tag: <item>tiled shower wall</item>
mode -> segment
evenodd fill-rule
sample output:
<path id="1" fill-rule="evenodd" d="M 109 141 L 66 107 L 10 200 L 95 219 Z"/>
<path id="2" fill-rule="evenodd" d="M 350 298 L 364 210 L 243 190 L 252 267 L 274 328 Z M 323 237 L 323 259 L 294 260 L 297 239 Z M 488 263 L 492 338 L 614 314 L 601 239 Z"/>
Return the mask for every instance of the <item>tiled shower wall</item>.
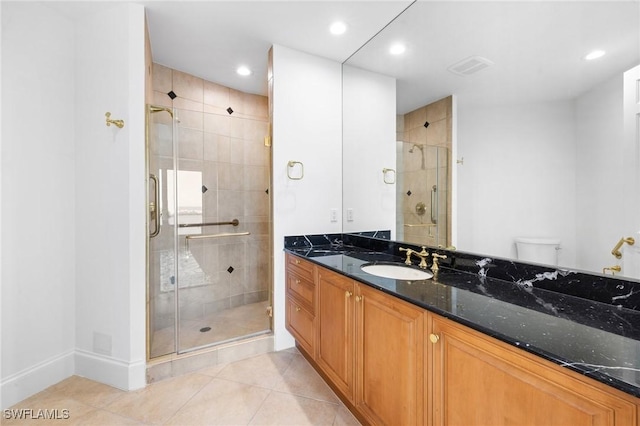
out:
<path id="1" fill-rule="evenodd" d="M 269 241 L 270 219 L 269 179 L 270 151 L 263 143 L 268 131 L 268 103 L 266 97 L 238 91 L 153 63 L 153 105 L 178 108 L 178 170 L 202 172 L 202 215 L 197 221 L 212 222 L 239 220 L 240 225 L 236 227 L 230 225 L 182 229 L 179 234 L 209 234 L 250 232 L 251 235 L 189 241 L 188 250 L 184 235 L 178 237 L 180 320 L 196 320 L 216 312 L 246 304 L 269 300 Z M 171 232 L 164 232 L 154 244 L 155 253 L 150 257 L 155 264 L 151 265 L 150 296 L 157 301 L 151 319 L 155 329 L 172 326 L 174 316 L 170 289 L 175 283 L 171 269 L 161 263 L 171 262 L 173 240 Z M 162 170 L 172 169 L 171 134 L 159 132 L 158 160 Z M 165 130 L 170 129 L 170 119 L 167 113 L 158 113 L 154 120 L 164 120 Z M 166 193 L 164 213 L 166 218 Z"/>
<path id="2" fill-rule="evenodd" d="M 397 123 L 398 159 L 403 163 L 398 174 L 397 199 L 402 201 L 397 204 L 398 229 L 402 236 L 403 241 L 420 244 L 449 246 L 451 239 L 450 214 L 451 210 L 450 157 L 452 145 L 452 97 L 450 96 L 398 117 Z M 437 210 L 436 224 L 431 222 L 431 191 L 436 184 Z M 422 215 L 417 213 L 416 206 L 423 202 L 426 212 Z M 430 124 L 425 127 L 425 121 Z M 406 226 L 407 224 L 420 226 Z"/>

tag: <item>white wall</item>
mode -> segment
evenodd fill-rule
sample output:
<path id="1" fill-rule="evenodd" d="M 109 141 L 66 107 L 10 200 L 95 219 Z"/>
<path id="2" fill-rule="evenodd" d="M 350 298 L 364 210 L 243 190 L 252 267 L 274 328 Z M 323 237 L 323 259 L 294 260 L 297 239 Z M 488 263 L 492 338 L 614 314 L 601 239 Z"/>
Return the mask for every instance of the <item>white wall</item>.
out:
<path id="1" fill-rule="evenodd" d="M 144 55 L 144 10 L 142 6 L 130 4 L 113 4 L 99 12 L 83 18 L 77 26 L 76 63 L 77 74 L 75 107 L 76 119 L 75 134 L 76 166 L 76 305 L 76 373 L 124 389 L 144 387 L 145 380 L 145 214 Z M 105 114 L 108 110 L 114 118 L 126 121 L 123 129 L 105 126 Z"/>
<path id="2" fill-rule="evenodd" d="M 623 140 L 623 76 L 621 74 L 595 87 L 595 88 L 576 99 L 576 136 L 577 140 L 576 165 L 577 184 L 576 189 L 577 199 L 576 238 L 577 262 L 576 267 L 581 269 L 596 270 L 616 264 L 616 260 L 609 252 L 621 237 L 630 235 L 635 229 L 630 230 L 618 214 L 622 214 L 624 200 L 618 198 L 623 191 Z"/>
<path id="3" fill-rule="evenodd" d="M 127 390 L 145 385 L 145 296 L 144 77 L 144 9 L 138 5 L 100 5 L 76 24 L 42 3 L 2 3 L 2 123 L 2 336 L 1 407 L 6 407 L 71 375 L 80 374 Z M 125 129 L 107 128 L 104 115 L 107 110 L 126 121 Z"/>
<path id="4" fill-rule="evenodd" d="M 457 167 L 458 189 L 457 203 L 458 237 L 458 249 L 501 257 L 516 258 L 514 238 L 519 236 L 530 237 L 560 237 L 562 249 L 559 254 L 559 265 L 573 266 L 575 262 L 575 223 L 576 214 L 574 109 L 571 101 L 477 108 L 467 106 L 458 100 L 458 158 L 464 157 L 464 165 Z"/>
<path id="5" fill-rule="evenodd" d="M 293 346 L 294 340 L 284 327 L 284 316 L 285 288 L 283 238 L 288 235 L 331 233 L 340 233 L 342 229 L 340 213 L 342 204 L 342 143 L 341 64 L 284 47 L 276 44 L 273 48 L 273 157 L 274 265 L 274 316 L 275 350 Z M 287 179 L 287 164 L 290 159 L 304 163 L 304 177 L 301 181 Z M 336 222 L 330 222 L 330 211 L 337 208 L 338 216 Z"/>
<path id="6" fill-rule="evenodd" d="M 392 230 L 392 239 L 395 239 L 396 217 L 396 184 L 384 184 L 382 170 L 385 168 L 396 169 L 396 83 L 394 78 L 374 73 L 349 66 L 343 66 L 343 106 L 344 110 L 343 133 L 344 176 L 343 189 L 343 200 L 349 200 L 343 207 L 343 232 L 353 232 L 379 230 Z M 353 209 L 353 222 L 347 216 L 347 209 Z M 395 180 L 395 173 L 388 172 L 387 179 L 391 181 Z"/>
<path id="7" fill-rule="evenodd" d="M 73 354 L 75 342 L 75 229 L 74 118 L 74 30 L 71 22 L 48 8 L 34 3 L 2 3 L 2 228 L 2 335 L 1 406 L 6 407 L 72 374 L 74 366 Z"/>

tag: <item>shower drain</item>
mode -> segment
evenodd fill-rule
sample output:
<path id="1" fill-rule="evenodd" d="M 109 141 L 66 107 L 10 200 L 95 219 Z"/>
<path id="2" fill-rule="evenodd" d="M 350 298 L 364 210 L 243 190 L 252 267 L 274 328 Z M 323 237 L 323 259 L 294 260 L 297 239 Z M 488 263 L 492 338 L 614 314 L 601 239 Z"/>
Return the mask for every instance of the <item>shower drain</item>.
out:
<path id="1" fill-rule="evenodd" d="M 211 327 L 204 327 L 199 330 L 201 332 L 207 332 L 211 330 Z"/>

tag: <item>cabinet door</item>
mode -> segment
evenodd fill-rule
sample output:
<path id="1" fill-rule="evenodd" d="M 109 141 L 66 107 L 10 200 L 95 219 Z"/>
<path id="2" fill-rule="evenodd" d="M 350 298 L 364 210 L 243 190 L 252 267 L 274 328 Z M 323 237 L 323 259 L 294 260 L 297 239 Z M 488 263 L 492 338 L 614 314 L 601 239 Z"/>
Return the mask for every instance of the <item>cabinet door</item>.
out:
<path id="1" fill-rule="evenodd" d="M 358 286 L 356 298 L 356 349 L 357 353 L 356 388 L 356 407 L 372 424 L 385 425 L 408 425 L 421 424 L 423 419 L 423 365 L 424 353 L 423 330 L 424 316 L 422 310 L 393 297 L 365 286 Z"/>
<path id="2" fill-rule="evenodd" d="M 458 425 L 462 426 L 485 425 L 499 426 L 524 425 L 564 426 L 597 425 L 633 425 L 636 421 L 634 404 L 618 397 L 612 392 L 573 376 L 559 367 L 547 363 L 508 345 L 440 317 L 432 316 L 432 330 L 429 337 L 433 362 L 433 412 L 435 425 Z"/>
<path id="3" fill-rule="evenodd" d="M 297 300 L 288 295 L 286 298 L 286 321 L 285 325 L 287 330 L 292 334 L 300 346 L 306 351 L 309 356 L 313 356 L 314 352 L 314 340 L 315 336 L 314 325 L 314 316 L 302 307 L 300 305 Z"/>
<path id="4" fill-rule="evenodd" d="M 317 342 L 318 348 L 316 358 L 318 364 L 333 383 L 349 400 L 353 400 L 354 364 L 354 285 L 353 281 L 335 273 L 319 268 L 318 275 L 317 326 L 318 331 Z"/>

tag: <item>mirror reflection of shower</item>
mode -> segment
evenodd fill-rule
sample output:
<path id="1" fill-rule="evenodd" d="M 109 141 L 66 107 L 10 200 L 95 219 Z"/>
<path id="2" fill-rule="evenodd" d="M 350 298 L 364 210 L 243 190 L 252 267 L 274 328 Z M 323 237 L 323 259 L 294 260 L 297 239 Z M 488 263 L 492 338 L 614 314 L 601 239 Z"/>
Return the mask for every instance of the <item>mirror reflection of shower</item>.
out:
<path id="1" fill-rule="evenodd" d="M 416 244 L 447 247 L 451 245 L 451 215 L 450 211 L 451 177 L 450 164 L 452 113 L 452 96 L 397 116 L 398 140 L 397 138 L 396 236 L 398 240 Z"/>

